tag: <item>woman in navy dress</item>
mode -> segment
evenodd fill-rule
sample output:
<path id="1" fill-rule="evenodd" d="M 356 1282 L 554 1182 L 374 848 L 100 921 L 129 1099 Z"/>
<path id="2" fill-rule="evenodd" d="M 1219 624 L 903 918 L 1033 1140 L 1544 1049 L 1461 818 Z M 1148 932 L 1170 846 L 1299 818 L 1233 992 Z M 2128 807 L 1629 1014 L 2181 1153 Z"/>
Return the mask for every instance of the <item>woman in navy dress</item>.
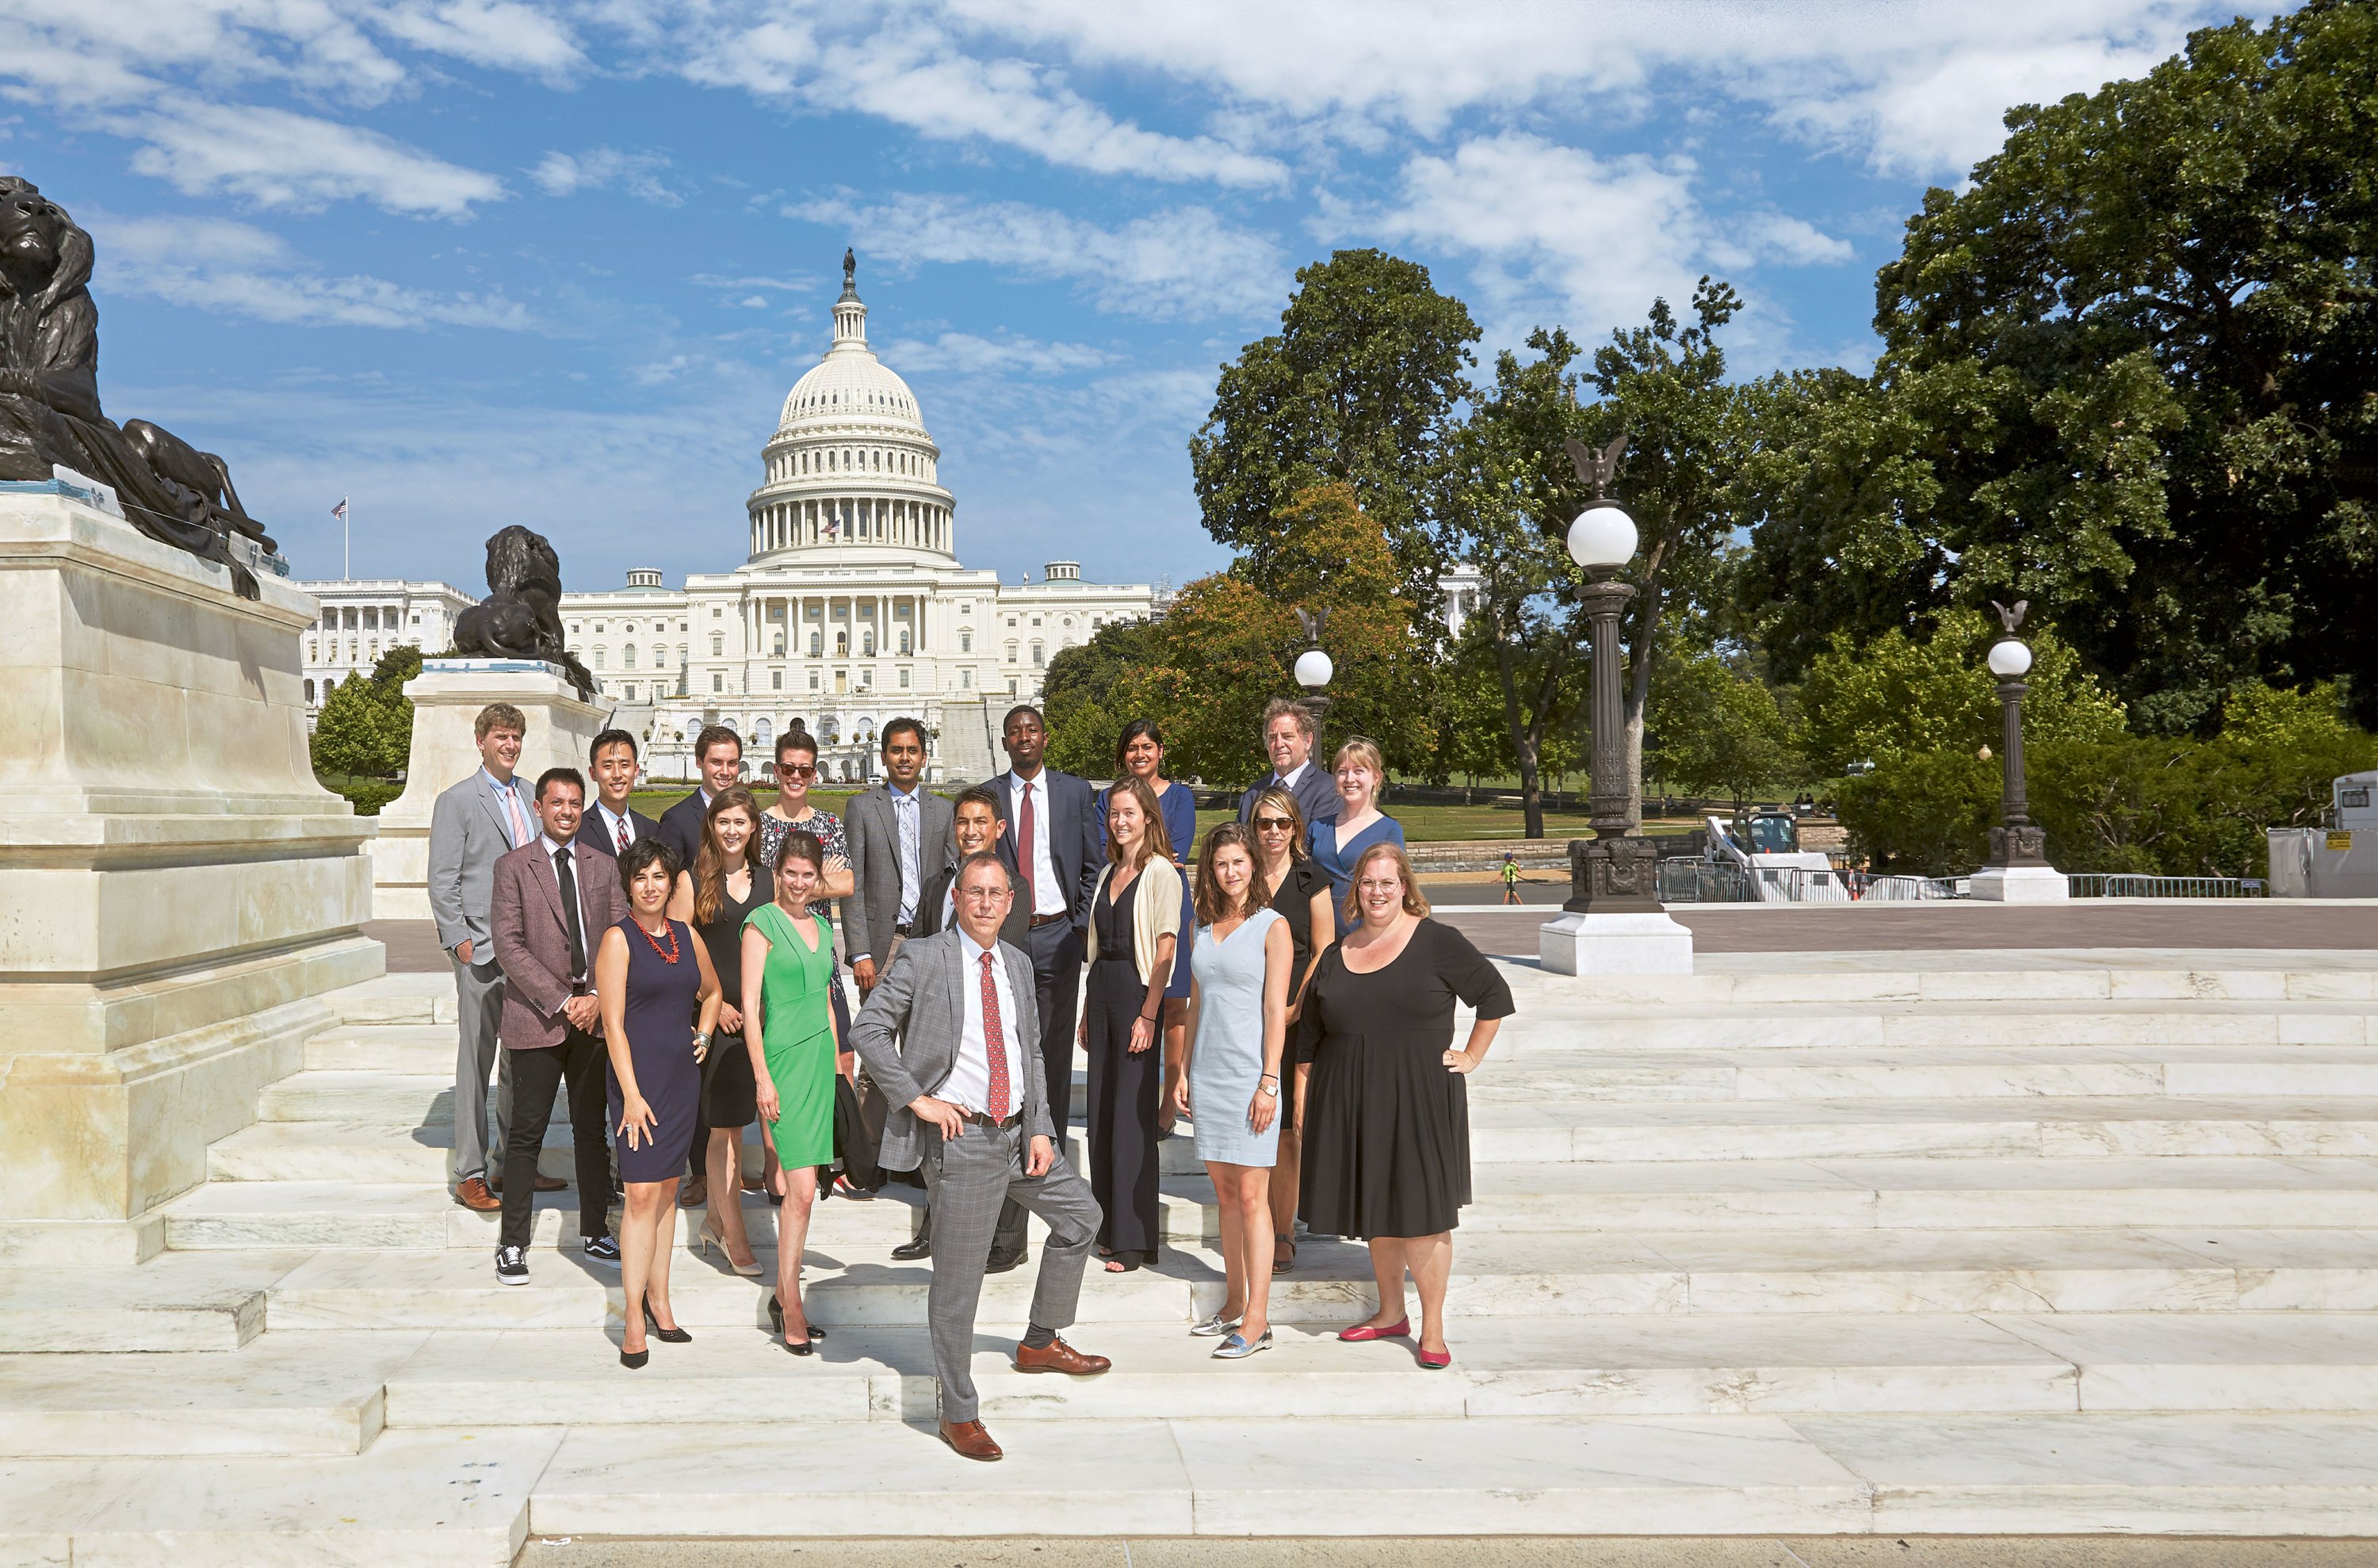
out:
<path id="1" fill-rule="evenodd" d="M 707 949 L 690 924 L 666 917 L 679 871 L 674 849 L 656 838 L 638 840 L 619 856 L 619 871 L 631 913 L 603 934 L 594 967 L 609 1061 L 607 1098 L 625 1201 L 619 1238 L 625 1322 L 620 1356 L 625 1366 L 642 1367 L 648 1357 L 645 1330 L 672 1344 L 691 1338 L 676 1325 L 668 1298 L 669 1260 L 674 1248 L 677 1188 L 691 1152 L 702 1088 L 701 1065 L 721 1007 L 721 991 Z"/>
<path id="2" fill-rule="evenodd" d="M 1315 824 L 1312 830 L 1312 860 L 1330 877 L 1337 912 L 1337 935 L 1342 940 L 1357 923 L 1348 912 L 1354 867 L 1364 853 L 1376 845 L 1388 844 L 1401 851 L 1406 843 L 1399 823 L 1377 810 L 1375 798 L 1385 782 L 1384 758 L 1376 743 L 1358 736 L 1340 745 L 1332 765 L 1341 807 L 1336 822 Z"/>
<path id="3" fill-rule="evenodd" d="M 1164 748 L 1159 729 L 1152 720 L 1135 719 L 1125 725 L 1116 744 L 1116 778 L 1138 778 L 1153 793 L 1171 849 L 1171 857 L 1182 882 L 1183 923 L 1176 935 L 1176 957 L 1162 1005 L 1164 1056 L 1167 1085 L 1174 1081 L 1186 1056 L 1186 1019 L 1193 977 L 1192 970 L 1194 915 L 1186 871 L 1197 828 L 1194 791 L 1163 777 Z M 1159 1114 L 1159 1128 L 1169 1131 L 1175 1117 L 1169 1091 Z M 1103 825 L 1109 791 L 1100 793 L 1097 804 Z"/>

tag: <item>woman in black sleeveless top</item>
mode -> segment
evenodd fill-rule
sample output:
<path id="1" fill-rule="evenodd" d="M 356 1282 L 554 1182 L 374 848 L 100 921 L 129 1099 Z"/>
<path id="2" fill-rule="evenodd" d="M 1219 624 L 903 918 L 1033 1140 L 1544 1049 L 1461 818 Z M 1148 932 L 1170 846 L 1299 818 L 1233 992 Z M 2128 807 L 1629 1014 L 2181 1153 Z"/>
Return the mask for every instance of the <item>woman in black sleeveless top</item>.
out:
<path id="1" fill-rule="evenodd" d="M 692 867 L 681 873 L 669 913 L 692 924 L 712 960 L 723 995 L 718 1037 L 727 1044 L 711 1050 L 702 1067 L 702 1117 L 711 1130 L 704 1156 L 709 1203 L 699 1231 L 704 1249 L 718 1245 L 738 1274 L 755 1275 L 762 1272 L 741 1215 L 740 1160 L 744 1128 L 757 1119 L 756 1086 L 748 1052 L 737 1047 L 741 1029 L 741 928 L 747 915 L 774 899 L 773 878 L 750 852 L 763 814 L 750 789 L 738 785 L 714 795 L 703 817 L 701 843 Z"/>

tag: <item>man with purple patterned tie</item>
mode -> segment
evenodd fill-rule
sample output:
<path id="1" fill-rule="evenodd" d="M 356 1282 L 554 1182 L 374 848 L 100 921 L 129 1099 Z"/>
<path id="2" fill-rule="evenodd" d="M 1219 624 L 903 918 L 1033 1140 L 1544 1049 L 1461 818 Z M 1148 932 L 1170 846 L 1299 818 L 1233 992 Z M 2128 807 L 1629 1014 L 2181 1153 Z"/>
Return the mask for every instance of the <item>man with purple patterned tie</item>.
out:
<path id="1" fill-rule="evenodd" d="M 959 865 L 955 886 L 955 929 L 907 940 L 874 987 L 852 1027 L 852 1044 L 894 1109 L 884 1128 L 880 1158 L 887 1169 L 922 1168 L 931 1199 L 933 1271 L 927 1315 L 942 1395 L 940 1436 L 961 1457 L 989 1462 L 1003 1456 L 982 1426 L 969 1362 L 986 1255 L 1003 1204 L 1012 1198 L 1048 1224 L 1027 1331 L 1014 1354 L 1017 1372 L 1093 1376 L 1110 1369 L 1107 1358 L 1082 1354 L 1057 1336 L 1075 1321 L 1083 1272 L 1101 1218 L 1098 1202 L 1058 1150 L 1040 1055 L 1031 960 L 998 937 L 1013 899 L 1013 875 L 997 855 L 971 854 Z"/>
<path id="2" fill-rule="evenodd" d="M 615 859 L 636 841 L 655 836 L 660 830 L 657 821 L 631 808 L 630 795 L 640 771 L 637 742 L 628 730 L 613 728 L 600 732 L 590 744 L 589 768 L 597 796 L 586 805 L 575 840 Z"/>

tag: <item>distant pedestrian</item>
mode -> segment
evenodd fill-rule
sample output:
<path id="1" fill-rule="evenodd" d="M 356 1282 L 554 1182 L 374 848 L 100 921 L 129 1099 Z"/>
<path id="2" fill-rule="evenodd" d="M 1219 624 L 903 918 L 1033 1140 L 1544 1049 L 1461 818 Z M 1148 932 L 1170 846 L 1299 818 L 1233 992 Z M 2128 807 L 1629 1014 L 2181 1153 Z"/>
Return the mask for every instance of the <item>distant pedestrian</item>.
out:
<path id="1" fill-rule="evenodd" d="M 1506 905 L 1516 905 L 1522 902 L 1518 889 L 1519 871 L 1514 851 L 1507 850 L 1503 854 L 1500 871 L 1504 890 L 1501 902 Z"/>

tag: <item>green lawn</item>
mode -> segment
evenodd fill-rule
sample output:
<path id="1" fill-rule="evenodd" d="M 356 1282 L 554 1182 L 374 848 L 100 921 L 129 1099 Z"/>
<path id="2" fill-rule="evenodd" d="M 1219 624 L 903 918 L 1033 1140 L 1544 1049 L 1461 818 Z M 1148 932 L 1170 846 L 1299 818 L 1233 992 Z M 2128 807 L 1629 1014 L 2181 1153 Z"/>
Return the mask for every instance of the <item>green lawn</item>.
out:
<path id="1" fill-rule="evenodd" d="M 1411 842 L 1516 838 L 1524 837 L 1524 816 L 1521 811 L 1481 805 L 1405 804 L 1397 805 L 1392 812 Z M 1559 813 L 1545 815 L 1545 837 L 1556 840 L 1591 835 L 1583 814 Z M 686 789 L 634 791 L 631 800 L 634 808 L 655 817 L 683 798 Z M 851 792 L 813 790 L 811 798 L 820 808 L 841 815 Z M 1198 812 L 1199 836 L 1215 824 L 1234 819 L 1233 811 L 1214 808 Z M 1650 828 L 1680 830 L 1698 825 L 1690 821 L 1646 823 Z M 757 791 L 764 806 L 773 796 L 765 789 Z"/>

